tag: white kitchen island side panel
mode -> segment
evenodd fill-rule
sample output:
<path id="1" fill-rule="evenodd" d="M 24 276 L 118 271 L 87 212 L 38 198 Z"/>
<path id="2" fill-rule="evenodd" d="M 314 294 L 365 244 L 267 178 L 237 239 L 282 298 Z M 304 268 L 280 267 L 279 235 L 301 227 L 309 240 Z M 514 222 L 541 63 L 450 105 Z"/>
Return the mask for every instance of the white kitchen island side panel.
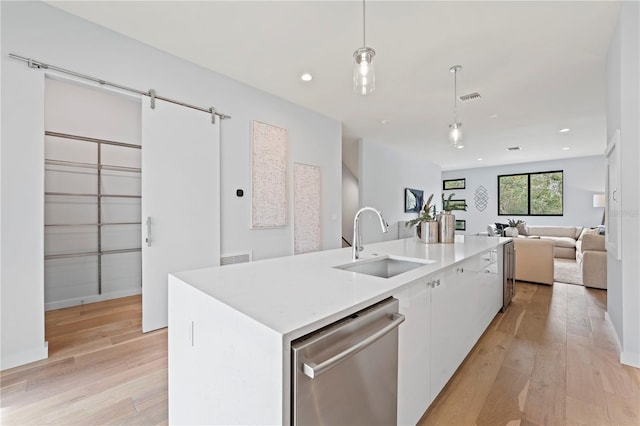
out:
<path id="1" fill-rule="evenodd" d="M 176 278 L 169 275 L 169 327 L 168 331 L 169 361 L 169 424 L 283 424 L 283 349 L 282 336 L 261 324 Z"/>

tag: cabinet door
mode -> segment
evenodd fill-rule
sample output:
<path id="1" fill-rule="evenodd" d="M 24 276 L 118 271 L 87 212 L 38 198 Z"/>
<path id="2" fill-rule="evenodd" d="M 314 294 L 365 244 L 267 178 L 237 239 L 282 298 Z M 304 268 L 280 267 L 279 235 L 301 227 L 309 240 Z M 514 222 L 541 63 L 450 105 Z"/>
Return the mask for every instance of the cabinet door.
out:
<path id="1" fill-rule="evenodd" d="M 430 403 L 436 397 L 459 366 L 468 352 L 467 326 L 469 314 L 470 297 L 464 286 L 464 281 L 458 278 L 460 264 L 435 276 L 436 284 L 431 290 L 430 348 L 431 352 L 430 361 L 431 365 L 430 372 Z"/>
<path id="2" fill-rule="evenodd" d="M 498 271 L 497 252 L 492 250 L 474 257 L 474 270 L 466 269 L 462 277 L 465 281 L 471 280 L 468 285 L 471 290 L 470 295 L 474 302 L 474 306 L 471 315 L 469 326 L 471 333 L 470 337 L 474 345 L 486 329 L 502 306 L 503 294 L 501 274 Z"/>
<path id="3" fill-rule="evenodd" d="M 142 255 L 143 331 L 146 332 L 167 326 L 167 286 L 169 273 L 211 266 L 219 264 L 220 218 L 219 185 L 219 119 L 212 125 L 210 116 L 198 111 L 156 99 L 156 109 L 150 109 L 149 100 L 144 98 L 142 108 L 142 214 L 143 222 Z"/>
<path id="4" fill-rule="evenodd" d="M 413 286 L 396 295 L 400 304 L 400 311 L 406 319 L 399 329 L 398 380 L 398 425 L 415 425 L 426 410 L 431 401 L 429 389 L 430 384 L 429 375 L 430 362 L 429 331 L 430 303 L 430 290 L 427 284 L 427 278 L 420 280 Z"/>

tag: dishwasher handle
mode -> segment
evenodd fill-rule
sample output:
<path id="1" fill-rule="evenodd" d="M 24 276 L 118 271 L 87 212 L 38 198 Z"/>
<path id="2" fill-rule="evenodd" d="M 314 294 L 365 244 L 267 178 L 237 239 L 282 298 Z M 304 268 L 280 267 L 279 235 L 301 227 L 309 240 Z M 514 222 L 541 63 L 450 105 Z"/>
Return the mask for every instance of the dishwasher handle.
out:
<path id="1" fill-rule="evenodd" d="M 319 364 L 309 361 L 303 362 L 303 370 L 305 375 L 312 379 L 330 369 L 355 354 L 362 350 L 390 332 L 405 321 L 405 315 L 398 313 L 393 313 L 391 316 L 392 322 L 376 332 L 347 349 Z"/>

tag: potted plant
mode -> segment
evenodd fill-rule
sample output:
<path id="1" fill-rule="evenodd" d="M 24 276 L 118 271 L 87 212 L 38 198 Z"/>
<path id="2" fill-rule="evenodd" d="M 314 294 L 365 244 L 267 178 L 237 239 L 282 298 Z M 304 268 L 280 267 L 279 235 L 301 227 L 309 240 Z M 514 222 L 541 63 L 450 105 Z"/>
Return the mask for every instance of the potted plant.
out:
<path id="1" fill-rule="evenodd" d="M 438 217 L 439 227 L 439 234 L 440 242 L 447 243 L 453 243 L 455 239 L 455 215 L 451 212 L 454 210 L 466 211 L 467 207 L 466 201 L 463 205 L 455 204 L 451 201 L 454 195 L 455 197 L 455 193 L 451 193 L 445 200 L 444 192 L 441 196 L 442 204 L 442 211 Z"/>
<path id="2" fill-rule="evenodd" d="M 504 229 L 504 235 L 507 237 L 517 237 L 519 234 L 517 227 L 519 224 L 523 224 L 525 222 L 521 220 L 509 219 L 508 218 L 508 223 L 509 227 Z"/>
<path id="3" fill-rule="evenodd" d="M 438 223 L 436 219 L 436 209 L 435 205 L 430 205 L 433 198 L 433 194 L 431 194 L 423 206 L 419 214 L 419 217 L 410 221 L 406 222 L 405 226 L 409 227 L 416 225 L 416 231 L 419 241 L 426 243 L 438 243 Z"/>

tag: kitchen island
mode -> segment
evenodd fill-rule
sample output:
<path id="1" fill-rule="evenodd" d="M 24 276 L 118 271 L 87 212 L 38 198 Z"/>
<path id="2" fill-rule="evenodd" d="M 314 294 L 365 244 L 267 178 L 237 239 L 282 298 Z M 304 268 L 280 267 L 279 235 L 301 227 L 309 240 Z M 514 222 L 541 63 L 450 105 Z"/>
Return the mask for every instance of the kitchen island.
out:
<path id="1" fill-rule="evenodd" d="M 169 277 L 169 423 L 175 424 L 290 424 L 291 374 L 290 347 L 292 341 L 391 296 L 400 300 L 400 311 L 407 319 L 399 328 L 398 405 L 398 424 L 415 424 L 446 383 L 502 306 L 502 246 L 509 238 L 457 236 L 455 243 L 424 245 L 413 238 L 366 245 L 362 262 L 378 257 L 391 256 L 401 259 L 429 262 L 389 278 L 383 278 L 337 268 L 351 263 L 351 249 L 341 249 L 178 273 Z"/>

